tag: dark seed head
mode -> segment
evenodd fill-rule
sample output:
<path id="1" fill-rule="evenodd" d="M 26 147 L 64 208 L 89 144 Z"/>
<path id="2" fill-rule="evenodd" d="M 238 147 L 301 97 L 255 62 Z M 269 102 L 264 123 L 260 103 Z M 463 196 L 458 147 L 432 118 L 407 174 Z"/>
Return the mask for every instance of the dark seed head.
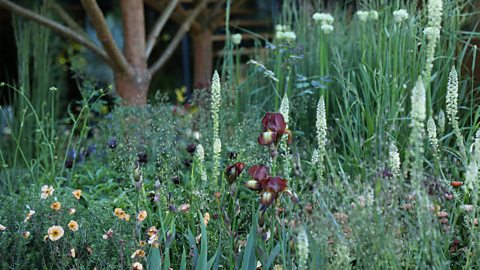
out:
<path id="1" fill-rule="evenodd" d="M 232 151 L 228 153 L 229 159 L 233 161 L 236 160 L 236 159 L 238 155 L 238 154 L 239 153 Z"/>
<path id="2" fill-rule="evenodd" d="M 118 143 L 116 137 L 112 137 L 112 139 L 111 137 L 107 143 L 107 147 L 111 149 L 115 149 L 117 147 Z"/>
<path id="3" fill-rule="evenodd" d="M 144 165 L 147 163 L 148 159 L 147 154 L 145 152 L 141 152 L 137 154 L 137 159 L 139 164 L 143 166 Z"/>
<path id="4" fill-rule="evenodd" d="M 67 161 L 66 159 L 64 166 L 65 164 L 65 168 L 70 169 L 73 167 L 73 163 L 74 163 L 72 159 L 68 159 Z"/>
<path id="5" fill-rule="evenodd" d="M 176 175 L 172 177 L 172 182 L 177 185 L 179 185 L 181 181 L 181 177 L 177 175 Z"/>
<path id="6" fill-rule="evenodd" d="M 185 159 L 183 162 L 186 168 L 190 168 L 190 166 L 191 166 L 193 161 L 190 159 Z"/>
<path id="7" fill-rule="evenodd" d="M 191 154 L 195 154 L 194 153 L 196 150 L 196 144 L 190 144 L 186 147 L 186 151 Z"/>

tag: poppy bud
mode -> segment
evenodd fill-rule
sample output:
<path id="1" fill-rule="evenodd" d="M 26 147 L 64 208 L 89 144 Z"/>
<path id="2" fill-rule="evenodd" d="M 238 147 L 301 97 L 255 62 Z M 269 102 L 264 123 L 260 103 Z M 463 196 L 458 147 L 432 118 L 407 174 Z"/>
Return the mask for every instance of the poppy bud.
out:
<path id="1" fill-rule="evenodd" d="M 133 177 L 136 182 L 141 181 L 141 170 L 139 165 L 137 164 L 136 168 L 134 169 L 134 173 Z"/>
<path id="2" fill-rule="evenodd" d="M 451 186 L 455 188 L 459 187 L 463 185 L 463 182 L 459 181 L 451 181 Z"/>

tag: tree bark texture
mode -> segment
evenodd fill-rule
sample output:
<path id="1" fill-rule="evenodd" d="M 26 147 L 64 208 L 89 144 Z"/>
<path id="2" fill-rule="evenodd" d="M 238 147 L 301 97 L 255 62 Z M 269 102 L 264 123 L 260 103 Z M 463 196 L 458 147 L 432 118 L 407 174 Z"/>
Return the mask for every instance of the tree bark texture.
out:
<path id="1" fill-rule="evenodd" d="M 206 88 L 210 86 L 211 79 L 213 66 L 213 55 L 212 38 L 213 34 L 211 30 L 207 27 L 198 32 L 192 33 L 192 37 L 194 49 L 194 88 L 197 89 Z"/>

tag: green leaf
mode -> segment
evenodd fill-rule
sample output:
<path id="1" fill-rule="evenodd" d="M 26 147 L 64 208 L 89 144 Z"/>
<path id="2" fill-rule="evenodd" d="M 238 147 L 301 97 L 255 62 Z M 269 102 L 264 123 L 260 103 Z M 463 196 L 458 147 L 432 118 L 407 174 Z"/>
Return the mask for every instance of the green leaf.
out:
<path id="1" fill-rule="evenodd" d="M 270 267 L 273 263 L 275 259 L 279 254 L 281 250 L 281 245 L 278 243 L 272 250 L 269 255 L 267 261 L 265 268 L 265 269 L 269 269 Z"/>
<path id="2" fill-rule="evenodd" d="M 257 224 L 256 219 L 257 221 L 257 214 L 253 219 L 252 225 L 247 239 L 247 243 L 246 248 L 243 255 L 242 265 L 242 269 L 245 270 L 256 269 L 256 262 L 257 260 L 255 254 L 255 250 L 256 230 Z"/>
<path id="3" fill-rule="evenodd" d="M 166 248 L 165 250 L 164 257 L 164 261 L 163 270 L 168 270 L 170 267 L 170 251 L 169 253 L 170 248 Z"/>
<path id="4" fill-rule="evenodd" d="M 147 261 L 149 270 L 160 270 L 161 268 L 161 259 L 160 252 L 158 247 L 156 248 L 152 247 L 150 250 Z"/>
<path id="5" fill-rule="evenodd" d="M 182 256 L 180 266 L 180 270 L 186 270 L 186 252 L 184 247 L 183 249 Z"/>
<path id="6" fill-rule="evenodd" d="M 208 257 L 207 259 L 208 253 L 208 242 L 206 230 L 205 226 L 203 222 L 203 218 L 200 219 L 201 231 L 201 247 L 199 257 L 196 263 L 195 268 L 197 270 L 205 270 L 209 269 L 208 266 Z M 201 215 L 199 216 L 201 217 L 203 216 Z"/>
<path id="7" fill-rule="evenodd" d="M 190 229 L 188 231 L 188 235 L 187 237 L 189 242 L 189 246 L 193 248 L 192 265 L 196 265 L 196 264 L 198 257 L 198 249 L 196 244 L 195 239 Z"/>

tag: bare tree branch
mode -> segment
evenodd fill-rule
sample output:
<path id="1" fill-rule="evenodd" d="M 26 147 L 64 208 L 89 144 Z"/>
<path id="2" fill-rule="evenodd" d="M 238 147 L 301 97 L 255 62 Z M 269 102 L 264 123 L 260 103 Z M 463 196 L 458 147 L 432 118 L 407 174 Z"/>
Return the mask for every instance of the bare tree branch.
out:
<path id="1" fill-rule="evenodd" d="M 80 34 L 67 27 L 41 15 L 15 4 L 8 0 L 0 0 L 0 5 L 11 12 L 25 18 L 36 22 L 50 29 L 60 35 L 68 39 L 75 41 L 89 49 L 107 63 L 111 64 L 107 55 L 103 49 L 99 47 L 91 41 L 87 39 Z"/>
<path id="2" fill-rule="evenodd" d="M 215 18 L 221 14 L 221 12 L 225 13 L 225 7 L 224 9 L 225 0 L 219 0 L 211 10 L 210 12 L 209 10 L 209 15 L 206 17 L 208 18 L 207 20 L 208 22 L 213 21 L 213 18 Z"/>
<path id="3" fill-rule="evenodd" d="M 149 71 L 151 75 L 155 74 L 165 63 L 169 58 L 177 47 L 184 35 L 189 29 L 192 23 L 197 17 L 200 13 L 207 5 L 210 0 L 202 0 L 189 15 L 189 16 L 182 24 L 174 37 L 170 42 L 168 46 L 164 51 L 160 57 L 151 67 Z"/>
<path id="4" fill-rule="evenodd" d="M 178 0 L 172 0 L 169 4 L 161 14 L 154 25 L 148 37 L 146 48 L 146 54 L 147 60 L 150 55 L 153 49 L 158 36 L 161 32 L 168 19 L 174 10 L 178 2 Z"/>
<path id="5" fill-rule="evenodd" d="M 47 6 L 47 7 L 51 9 L 65 24 L 73 30 L 77 32 L 87 38 L 89 38 L 88 34 L 87 34 L 81 26 L 74 20 L 62 6 L 58 4 L 53 0 L 48 0 L 47 2 L 46 0 Z"/>
<path id="6" fill-rule="evenodd" d="M 210 23 L 210 27 L 213 29 L 217 28 L 221 23 L 225 22 L 226 14 L 226 12 L 222 12 L 224 13 L 216 14 L 215 17 L 212 16 L 211 18 L 213 22 Z M 237 7 L 242 5 L 245 1 L 246 0 L 239 0 L 232 4 L 231 9 L 233 9 Z M 216 19 L 214 21 L 213 17 L 214 18 Z"/>
<path id="7" fill-rule="evenodd" d="M 171 19 L 176 23 L 180 25 L 189 17 L 189 13 L 180 5 L 176 5 L 175 11 L 171 14 L 170 19 Z M 162 13 L 165 7 L 163 3 L 163 1 L 153 0 L 144 0 L 145 3 L 153 9 L 160 13 Z M 201 30 L 201 28 L 199 24 L 195 21 L 194 20 L 191 24 L 191 29 L 195 31 L 197 31 Z"/>
<path id="8" fill-rule="evenodd" d="M 117 71 L 125 73 L 133 76 L 134 72 L 133 69 L 124 56 L 121 51 L 116 44 L 105 20 L 105 18 L 100 8 L 95 0 L 80 0 L 86 12 L 90 18 L 95 29 L 98 38 L 101 42 L 113 65 L 112 67 Z"/>

